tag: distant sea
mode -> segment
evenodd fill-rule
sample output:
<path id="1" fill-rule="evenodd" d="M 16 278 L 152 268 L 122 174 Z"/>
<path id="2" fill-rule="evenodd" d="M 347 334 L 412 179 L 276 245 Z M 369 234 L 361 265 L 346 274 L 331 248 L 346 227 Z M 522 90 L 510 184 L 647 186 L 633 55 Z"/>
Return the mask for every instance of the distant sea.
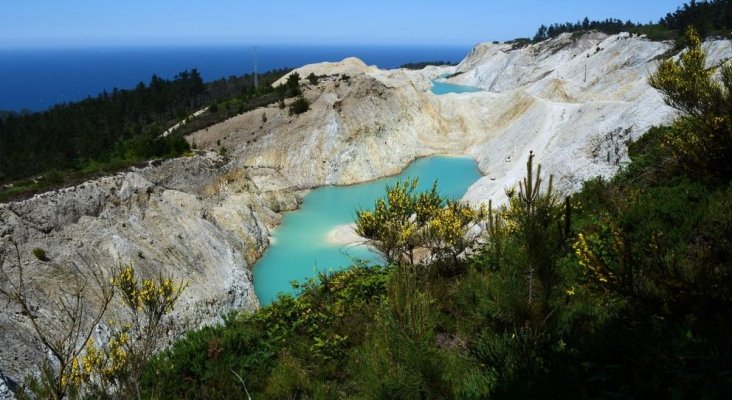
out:
<path id="1" fill-rule="evenodd" d="M 172 78 L 182 70 L 197 68 L 206 81 L 252 72 L 254 61 L 252 46 L 210 46 L 204 47 L 89 48 L 65 49 L 0 49 L 0 110 L 19 110 L 42 111 L 57 103 L 77 101 L 90 96 L 95 96 L 105 90 L 134 88 L 139 82 L 148 83 L 153 74 L 166 78 Z M 396 68 L 405 63 L 436 60 L 459 62 L 468 54 L 470 47 L 386 46 L 318 46 L 266 45 L 257 47 L 258 72 L 263 72 L 274 68 L 297 67 L 311 63 L 327 61 L 338 61 L 350 56 L 358 57 L 369 65 L 376 65 L 382 68 Z"/>

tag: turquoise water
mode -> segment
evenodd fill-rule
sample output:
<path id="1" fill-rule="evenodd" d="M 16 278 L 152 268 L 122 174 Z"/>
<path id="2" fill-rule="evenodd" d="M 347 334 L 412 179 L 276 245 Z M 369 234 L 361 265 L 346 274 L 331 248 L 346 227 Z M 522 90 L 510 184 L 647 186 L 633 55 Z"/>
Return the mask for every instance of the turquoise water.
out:
<path id="1" fill-rule="evenodd" d="M 271 245 L 253 269 L 255 291 L 262 305 L 270 304 L 278 293 L 292 293 L 291 281 L 296 280 L 301 282 L 321 271 L 339 270 L 351 265 L 353 257 L 378 262 L 377 256 L 364 246 L 332 244 L 326 240 L 328 233 L 337 226 L 352 223 L 357 209 L 371 209 L 376 199 L 383 196 L 387 185 L 393 185 L 400 179 L 419 177 L 419 190 L 428 190 L 433 181 L 437 180 L 441 194 L 453 198 L 461 197 L 470 185 L 481 177 L 476 162 L 469 158 L 436 156 L 416 160 L 397 176 L 351 186 L 333 186 L 318 188 L 307 194 L 299 210 L 285 214 L 281 225 L 273 231 Z"/>
<path id="2" fill-rule="evenodd" d="M 437 95 L 441 95 L 451 93 L 462 93 L 477 92 L 483 90 L 476 87 L 453 84 L 437 81 L 432 81 L 433 85 L 431 90 L 433 94 Z"/>

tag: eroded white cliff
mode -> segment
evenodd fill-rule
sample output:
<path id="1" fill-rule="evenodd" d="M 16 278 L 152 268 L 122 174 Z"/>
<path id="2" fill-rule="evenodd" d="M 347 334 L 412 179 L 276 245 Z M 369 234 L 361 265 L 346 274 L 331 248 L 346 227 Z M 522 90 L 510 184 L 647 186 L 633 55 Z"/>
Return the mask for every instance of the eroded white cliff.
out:
<path id="1" fill-rule="evenodd" d="M 18 244 L 32 303 L 45 329 L 56 323 L 55 313 L 61 311 L 57 301 L 62 290 L 69 290 L 75 273 L 74 262 L 87 272 L 86 263 L 106 271 L 123 264 L 132 264 L 145 278 L 163 274 L 189 283 L 174 312 L 175 327 L 170 339 L 182 331 L 210 323 L 231 310 L 253 310 L 259 306 L 253 289 L 250 268 L 268 244 L 268 231 L 279 223 L 281 211 L 296 209 L 298 201 L 288 182 L 274 170 L 233 167 L 213 152 L 200 156 L 177 159 L 92 181 L 73 187 L 39 195 L 29 200 L 0 205 L 0 237 L 13 237 Z M 0 365 L 5 373 L 17 380 L 32 363 L 42 359 L 44 353 L 36 340 L 27 319 L 14 304 L 10 303 L 0 313 Z M 8 242 L 3 240 L 7 270 L 13 280 L 18 278 L 14 251 Z M 32 248 L 45 249 L 48 260 L 43 262 L 32 255 Z M 104 320 L 115 319 L 125 311 L 114 305 Z M 93 309 L 95 297 L 88 296 L 88 308 Z"/>
<path id="2" fill-rule="evenodd" d="M 306 86 L 304 95 L 311 103 L 311 110 L 299 116 L 293 116 L 275 106 L 240 116 L 192 135 L 190 140 L 204 147 L 215 148 L 214 143 L 222 142 L 242 165 L 275 167 L 298 187 L 311 187 L 327 184 L 349 184 L 396 173 L 416 157 L 434 154 L 469 155 L 477 160 L 484 177 L 470 188 L 464 199 L 474 202 L 502 201 L 505 188 L 514 186 L 523 174 L 528 153 L 532 149 L 546 170 L 554 174 L 558 188 L 566 192 L 578 189 L 583 180 L 596 176 L 611 176 L 627 160 L 626 145 L 655 125 L 667 124 L 675 112 L 665 105 L 660 94 L 647 84 L 647 78 L 673 47 L 671 43 L 655 42 L 627 34 L 611 35 L 590 33 L 582 35 L 566 34 L 552 40 L 515 49 L 511 44 L 478 44 L 458 67 L 431 67 L 421 71 L 379 70 L 355 59 L 306 66 L 297 70 Z M 480 92 L 436 96 L 429 91 L 431 79 L 450 74 L 449 83 L 480 87 Z M 710 54 L 710 65 L 732 55 L 729 41 L 713 41 L 705 45 Z M 311 73 L 322 77 L 317 85 L 309 85 L 305 77 Z M 261 113 L 268 115 L 267 123 L 261 123 Z"/>

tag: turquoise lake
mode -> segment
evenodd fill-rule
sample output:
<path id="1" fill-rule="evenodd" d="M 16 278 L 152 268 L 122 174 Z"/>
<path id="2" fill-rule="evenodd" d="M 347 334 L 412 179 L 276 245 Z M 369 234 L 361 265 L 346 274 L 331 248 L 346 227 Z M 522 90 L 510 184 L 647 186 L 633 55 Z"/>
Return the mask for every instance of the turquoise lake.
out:
<path id="1" fill-rule="evenodd" d="M 477 92 L 483 90 L 476 87 L 453 84 L 437 81 L 432 82 L 433 85 L 431 90 L 433 94 L 440 95 L 451 93 L 462 93 Z"/>
<path id="2" fill-rule="evenodd" d="M 314 190 L 306 195 L 299 209 L 285 214 L 281 225 L 273 231 L 271 244 L 253 270 L 255 292 L 262 306 L 270 304 L 279 293 L 293 293 L 290 281 L 303 281 L 314 276 L 319 272 L 340 270 L 351 265 L 353 259 L 363 259 L 374 262 L 379 262 L 377 255 L 364 246 L 333 244 L 326 239 L 329 233 L 338 226 L 353 223 L 357 209 L 372 209 L 376 199 L 384 196 L 386 187 L 404 179 L 419 177 L 419 191 L 428 190 L 436 179 L 440 193 L 451 198 L 461 198 L 471 184 L 481 177 L 475 160 L 463 157 L 434 156 L 413 161 L 400 175 L 355 185 L 322 187 Z"/>

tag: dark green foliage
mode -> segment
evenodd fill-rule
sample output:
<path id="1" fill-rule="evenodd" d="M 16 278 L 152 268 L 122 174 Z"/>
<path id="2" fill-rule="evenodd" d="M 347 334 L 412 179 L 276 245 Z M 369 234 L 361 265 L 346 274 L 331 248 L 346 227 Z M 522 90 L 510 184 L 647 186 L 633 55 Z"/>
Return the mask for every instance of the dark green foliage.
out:
<path id="1" fill-rule="evenodd" d="M 444 373 L 445 367 L 445 356 L 435 344 L 436 334 L 437 313 L 435 308 L 436 300 L 420 286 L 414 266 L 398 266 L 391 270 L 387 287 L 387 298 L 378 312 L 368 338 L 361 348 L 357 349 L 351 367 L 358 391 L 366 398 L 381 399 L 387 398 L 402 399 L 443 398 L 450 397 L 451 389 Z"/>
<path id="2" fill-rule="evenodd" d="M 412 62 L 403 64 L 398 68 L 414 70 L 419 70 L 423 69 L 428 66 L 453 66 L 458 64 L 448 61 L 424 61 L 420 62 Z"/>
<path id="3" fill-rule="evenodd" d="M 115 90 L 111 93 L 104 92 L 95 98 L 89 98 L 77 103 L 57 105 L 47 111 L 18 116 L 9 116 L 0 127 L 0 173 L 5 181 L 24 177 L 51 169 L 79 168 L 88 160 L 106 162 L 114 158 L 115 148 L 137 138 L 141 135 L 157 136 L 165 129 L 168 120 L 175 119 L 179 111 L 193 110 L 204 101 L 206 87 L 196 69 L 180 73 L 172 81 L 153 76 L 148 86 L 141 83 L 133 90 Z M 155 149 L 160 151 L 153 156 L 167 155 L 165 145 L 155 144 Z M 146 156 L 135 154 L 127 159 L 138 159 Z"/>
<path id="4" fill-rule="evenodd" d="M 527 38 L 517 38 L 506 42 L 507 44 L 511 44 L 512 46 L 511 50 L 519 49 L 527 46 L 531 44 L 531 39 Z"/>
<path id="5" fill-rule="evenodd" d="M 242 101 L 249 101 L 273 91 L 272 84 L 291 70 L 287 68 L 282 69 L 276 69 L 262 73 L 257 73 L 258 86 L 254 86 L 254 73 L 245 74 L 241 76 L 231 76 L 227 78 L 223 78 L 207 83 L 207 91 L 211 99 L 224 100 L 229 101 L 237 97 Z"/>
<path id="6" fill-rule="evenodd" d="M 330 397 L 344 397 L 335 390 L 348 390 L 342 384 L 348 377 L 346 351 L 361 344 L 365 340 L 366 326 L 372 325 L 374 315 L 385 293 L 386 272 L 382 268 L 358 266 L 336 274 L 322 274 L 316 279 L 297 286 L 302 291 L 298 297 L 282 296 L 272 304 L 251 315 L 232 315 L 226 318 L 224 324 L 192 332 L 153 360 L 146 376 L 146 398 L 243 398 L 243 388 L 232 370 L 241 376 L 253 398 L 284 398 L 305 395 L 309 397 L 331 393 Z"/>
<path id="7" fill-rule="evenodd" d="M 556 23 L 549 26 L 541 25 L 534 37 L 532 41 L 537 42 L 556 37 L 563 33 L 595 30 L 610 34 L 616 34 L 625 31 L 632 31 L 637 25 L 630 21 L 625 21 L 610 18 L 602 21 L 590 21 L 587 17 L 583 21 L 560 23 Z"/>
<path id="8" fill-rule="evenodd" d="M 721 0 L 699 1 L 693 0 L 680 7 L 673 13 L 668 13 L 665 17 L 660 20 L 660 24 L 671 30 L 679 32 L 685 32 L 689 27 L 693 27 L 702 37 L 713 35 L 729 36 L 729 31 L 732 26 L 732 2 L 728 0 Z"/>
<path id="9" fill-rule="evenodd" d="M 298 115 L 304 113 L 309 110 L 309 102 L 302 95 L 290 104 L 289 109 L 289 115 Z"/>
<path id="10" fill-rule="evenodd" d="M 288 77 L 285 83 L 275 88 L 275 92 L 282 98 L 287 98 L 291 97 L 298 96 L 302 93 L 300 87 L 300 75 L 296 72 L 292 72 Z"/>
<path id="11" fill-rule="evenodd" d="M 563 33 L 594 30 L 610 34 L 616 34 L 622 32 L 628 32 L 638 34 L 645 34 L 650 40 L 677 40 L 677 48 L 683 48 L 686 44 L 683 34 L 689 27 L 693 27 L 702 37 L 715 36 L 729 37 L 732 26 L 732 2 L 728 0 L 720 0 L 700 1 L 692 0 L 673 12 L 668 14 L 656 23 L 651 22 L 644 24 L 616 19 L 608 19 L 600 21 L 590 21 L 587 17 L 582 21 L 562 23 L 556 23 L 549 26 L 541 25 L 532 41 L 537 42 L 556 37 Z"/>
<path id="12" fill-rule="evenodd" d="M 33 254 L 38 260 L 43 261 L 47 261 L 49 260 L 46 253 L 44 249 L 40 248 L 34 248 L 32 251 Z"/>
<path id="13" fill-rule="evenodd" d="M 311 85 L 315 85 L 318 83 L 319 77 L 314 74 L 315 73 L 310 73 L 307 77 L 307 78 Z"/>
<path id="14" fill-rule="evenodd" d="M 141 83 L 134 89 L 113 91 L 75 103 L 57 105 L 44 112 L 5 112 L 0 119 L 0 183 L 13 182 L 13 186 L 3 187 L 0 191 L 0 202 L 59 186 L 77 183 L 103 173 L 111 173 L 152 158 L 179 156 L 190 150 L 182 136 L 221 121 L 239 113 L 276 102 L 279 98 L 270 85 L 288 71 L 282 68 L 259 75 L 260 86 L 255 89 L 252 74 L 204 83 L 196 70 L 182 72 L 170 81 L 154 76 L 148 85 Z M 208 112 L 188 121 L 165 139 L 157 139 L 167 128 L 185 119 L 206 104 L 211 104 Z M 36 176 L 25 183 L 17 179 Z M 49 171 L 56 171 L 51 178 Z"/>

